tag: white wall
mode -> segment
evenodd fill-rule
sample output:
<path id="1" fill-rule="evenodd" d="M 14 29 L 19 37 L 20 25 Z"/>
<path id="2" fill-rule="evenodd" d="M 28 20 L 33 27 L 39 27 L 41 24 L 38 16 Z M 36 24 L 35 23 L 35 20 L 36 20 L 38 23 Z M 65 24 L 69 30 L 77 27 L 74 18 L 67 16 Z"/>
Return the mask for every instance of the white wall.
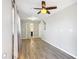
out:
<path id="1" fill-rule="evenodd" d="M 77 39 L 77 35 L 76 37 L 77 33 L 76 30 L 77 32 L 77 24 L 76 26 L 77 22 L 77 9 L 76 11 L 77 7 L 76 9 L 76 3 L 62 10 L 57 13 L 56 13 L 53 15 L 52 15 L 51 19 L 50 17 L 49 15 L 49 17 L 50 19 L 48 19 L 46 21 L 46 25 L 47 23 L 46 28 L 46 32 L 45 30 L 43 39 L 52 45 L 60 49 L 73 56 L 76 57 L 76 54 L 77 50 L 75 49 L 77 49 L 76 45 L 77 41 L 76 43 Z"/>
<path id="2" fill-rule="evenodd" d="M 44 35 L 44 33 L 42 32 L 44 32 L 46 28 L 46 23 L 45 25 L 44 21 L 41 21 L 39 25 L 39 36 L 41 39 Z"/>
<path id="3" fill-rule="evenodd" d="M 11 11 L 12 13 L 11 8 L 12 8 L 11 5 L 11 0 L 2 0 L 2 51 L 3 57 L 1 58 L 6 59 L 12 59 L 12 20 L 11 15 L 12 17 Z"/>
<path id="4" fill-rule="evenodd" d="M 22 21 L 21 22 L 21 39 L 25 39 L 27 37 L 26 32 L 26 23 Z"/>

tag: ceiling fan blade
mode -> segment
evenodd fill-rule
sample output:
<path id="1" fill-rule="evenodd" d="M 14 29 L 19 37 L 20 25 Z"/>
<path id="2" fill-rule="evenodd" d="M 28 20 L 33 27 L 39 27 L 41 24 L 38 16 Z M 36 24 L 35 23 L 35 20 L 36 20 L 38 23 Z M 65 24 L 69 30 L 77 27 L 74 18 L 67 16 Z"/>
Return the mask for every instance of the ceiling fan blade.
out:
<path id="1" fill-rule="evenodd" d="M 43 8 L 35 8 L 33 9 L 41 10 Z"/>
<path id="2" fill-rule="evenodd" d="M 49 13 L 51 12 L 47 11 L 48 14 L 51 14 Z"/>
<path id="3" fill-rule="evenodd" d="M 42 12 L 40 11 L 36 14 L 40 14 Z"/>
<path id="4" fill-rule="evenodd" d="M 56 9 L 58 7 L 56 6 L 52 7 L 46 7 L 47 10 Z"/>

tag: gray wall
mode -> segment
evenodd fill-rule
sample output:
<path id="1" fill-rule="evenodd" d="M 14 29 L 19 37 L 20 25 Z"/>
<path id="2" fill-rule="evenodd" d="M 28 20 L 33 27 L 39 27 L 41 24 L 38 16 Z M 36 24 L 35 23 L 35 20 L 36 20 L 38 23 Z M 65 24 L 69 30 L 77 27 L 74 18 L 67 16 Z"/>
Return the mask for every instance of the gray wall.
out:
<path id="1" fill-rule="evenodd" d="M 46 31 L 44 31 L 44 34 L 43 39 L 52 45 L 53 45 L 58 48 L 73 56 L 76 57 L 77 56 L 76 52 L 77 54 L 77 46 L 76 48 L 77 44 L 76 46 L 77 42 L 77 7 L 76 3 L 58 12 L 53 15 L 51 15 L 51 18 L 49 15 L 50 19 L 47 19 L 46 22 L 47 26 L 46 24 Z"/>

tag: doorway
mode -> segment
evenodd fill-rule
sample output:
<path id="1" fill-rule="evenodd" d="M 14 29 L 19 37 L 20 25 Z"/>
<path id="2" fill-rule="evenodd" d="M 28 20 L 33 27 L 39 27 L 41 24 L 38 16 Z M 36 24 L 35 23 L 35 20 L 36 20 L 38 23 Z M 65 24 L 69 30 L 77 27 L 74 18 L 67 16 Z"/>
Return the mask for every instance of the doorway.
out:
<path id="1" fill-rule="evenodd" d="M 35 38 L 39 37 L 39 25 L 40 21 L 36 21 L 26 20 L 27 21 L 22 21 L 21 26 L 21 32 L 22 36 L 21 34 L 22 38 L 23 39 L 31 38 L 31 37 Z"/>

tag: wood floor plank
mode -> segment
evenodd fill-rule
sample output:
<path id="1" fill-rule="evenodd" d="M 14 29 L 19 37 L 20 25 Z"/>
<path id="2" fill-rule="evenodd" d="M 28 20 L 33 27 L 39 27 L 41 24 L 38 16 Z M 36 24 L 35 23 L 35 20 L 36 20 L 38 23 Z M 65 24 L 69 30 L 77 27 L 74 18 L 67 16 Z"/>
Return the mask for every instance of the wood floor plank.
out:
<path id="1" fill-rule="evenodd" d="M 19 54 L 18 59 L 75 59 L 75 58 L 58 49 L 53 46 L 52 46 L 44 41 L 38 38 L 34 38 L 30 39 L 23 39 L 22 42 L 22 48 L 20 50 Z"/>

